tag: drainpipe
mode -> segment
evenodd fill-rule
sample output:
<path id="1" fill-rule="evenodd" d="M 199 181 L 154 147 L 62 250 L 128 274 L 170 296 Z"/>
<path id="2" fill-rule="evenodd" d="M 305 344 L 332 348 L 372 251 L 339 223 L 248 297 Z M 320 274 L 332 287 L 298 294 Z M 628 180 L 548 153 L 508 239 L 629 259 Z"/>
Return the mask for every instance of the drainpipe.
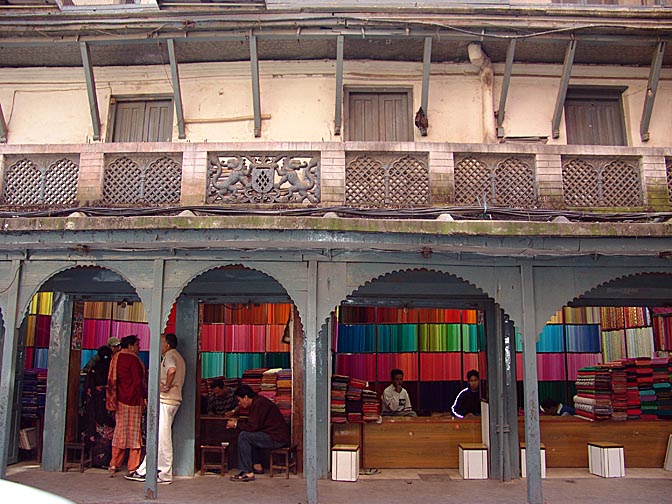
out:
<path id="1" fill-rule="evenodd" d="M 497 143 L 495 111 L 494 104 L 494 68 L 491 60 L 483 50 L 481 44 L 475 42 L 468 45 L 468 54 L 470 63 L 475 66 L 479 67 L 479 79 L 481 84 L 482 108 L 483 142 L 487 144 Z"/>

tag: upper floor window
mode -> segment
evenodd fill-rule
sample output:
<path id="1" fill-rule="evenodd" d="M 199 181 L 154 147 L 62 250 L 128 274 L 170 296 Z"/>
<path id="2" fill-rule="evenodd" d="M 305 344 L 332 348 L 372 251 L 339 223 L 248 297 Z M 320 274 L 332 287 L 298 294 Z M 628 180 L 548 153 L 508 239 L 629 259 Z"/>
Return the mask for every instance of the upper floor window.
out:
<path id="1" fill-rule="evenodd" d="M 108 129 L 108 140 L 114 142 L 168 142 L 172 141 L 173 117 L 173 104 L 172 99 L 161 97 L 145 97 L 120 97 L 112 98 L 110 114 L 110 125 Z"/>
<path id="2" fill-rule="evenodd" d="M 627 139 L 625 131 L 623 109 L 621 97 L 624 88 L 575 87 L 568 90 L 565 102 L 565 118 L 568 144 L 593 145 L 606 145 L 623 146 L 627 145 Z"/>
<path id="3" fill-rule="evenodd" d="M 351 89 L 346 91 L 346 98 L 345 102 L 347 107 L 345 115 L 347 140 L 358 141 L 413 141 L 413 131 L 411 125 L 411 111 L 410 106 L 412 102 L 409 90 L 397 89 L 387 90 L 365 89 Z"/>

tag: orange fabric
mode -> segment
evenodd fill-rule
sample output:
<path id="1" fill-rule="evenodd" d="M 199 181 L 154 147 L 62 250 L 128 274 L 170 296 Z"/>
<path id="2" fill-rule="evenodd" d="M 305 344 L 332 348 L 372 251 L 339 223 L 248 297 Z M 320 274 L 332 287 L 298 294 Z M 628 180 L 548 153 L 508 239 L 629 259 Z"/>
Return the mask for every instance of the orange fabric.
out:
<path id="1" fill-rule="evenodd" d="M 141 449 L 129 449 L 128 463 L 127 466 L 129 472 L 135 471 L 139 466 L 141 462 Z M 113 446 L 112 449 L 112 458 L 109 465 L 118 468 L 122 466 L 126 450 L 122 448 L 120 448 Z"/>

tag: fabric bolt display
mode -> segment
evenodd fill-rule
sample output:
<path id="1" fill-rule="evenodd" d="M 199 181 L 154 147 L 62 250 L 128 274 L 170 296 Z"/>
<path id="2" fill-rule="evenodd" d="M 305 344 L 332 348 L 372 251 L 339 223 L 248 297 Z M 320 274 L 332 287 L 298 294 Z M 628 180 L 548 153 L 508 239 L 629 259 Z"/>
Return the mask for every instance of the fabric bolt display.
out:
<path id="1" fill-rule="evenodd" d="M 331 396 L 331 423 L 347 423 L 346 401 L 346 397 L 349 380 L 349 376 L 339 375 L 332 375 Z"/>
<path id="2" fill-rule="evenodd" d="M 574 324 L 600 324 L 601 320 L 601 313 L 599 307 L 563 307 L 562 312 L 562 318 L 559 323 Z"/>
<path id="3" fill-rule="evenodd" d="M 653 327 L 643 327 L 641 328 L 630 328 L 626 329 L 626 345 L 629 355 L 636 358 L 641 357 L 652 357 L 654 354 L 654 346 Z"/>
<path id="4" fill-rule="evenodd" d="M 376 392 L 372 390 L 364 389 L 362 392 L 362 420 L 365 422 L 375 422 L 379 420 L 381 407 Z"/>
<path id="5" fill-rule="evenodd" d="M 482 338 L 484 331 L 484 325 L 472 323 L 470 324 L 461 324 L 462 338 L 462 350 L 465 352 L 479 352 L 479 338 Z"/>
<path id="6" fill-rule="evenodd" d="M 212 378 L 220 376 L 224 373 L 224 353 L 220 352 L 201 352 L 201 378 Z"/>
<path id="7" fill-rule="evenodd" d="M 565 325 L 566 347 L 567 352 L 599 353 L 601 350 L 601 333 L 599 325 Z"/>
<path id="8" fill-rule="evenodd" d="M 440 352 L 461 351 L 461 345 L 462 333 L 460 324 L 433 324 L 428 323 L 418 325 L 418 335 L 419 343 L 417 347 L 420 351 L 431 352 Z"/>
<path id="9" fill-rule="evenodd" d="M 417 352 L 418 348 L 418 326 L 414 324 L 401 324 L 393 325 L 377 324 L 378 342 L 378 352 Z"/>
<path id="10" fill-rule="evenodd" d="M 376 382 L 376 354 L 339 354 L 336 358 L 336 373 L 341 375 L 350 376 L 367 381 L 372 382 Z"/>
<path id="11" fill-rule="evenodd" d="M 450 353 L 420 353 L 420 379 L 424 381 L 434 381 L 461 380 L 462 376 L 461 359 L 462 354 L 458 352 Z"/>
<path id="12" fill-rule="evenodd" d="M 547 324 L 542 331 L 536 345 L 536 352 L 563 352 L 565 348 L 564 341 L 564 325 L 553 325 Z"/>
<path id="13" fill-rule="evenodd" d="M 672 350 L 672 317 L 668 312 L 667 316 L 661 315 L 653 317 L 653 323 L 655 343 L 655 347 L 660 350 L 667 351 Z M 656 310 L 654 307 L 654 314 Z"/>
<path id="14" fill-rule="evenodd" d="M 389 354 L 382 354 L 377 354 L 378 370 L 378 381 L 389 381 L 391 370 L 396 368 L 404 370 L 404 381 L 418 381 L 418 359 L 417 354 L 413 353 Z"/>
<path id="15" fill-rule="evenodd" d="M 544 381 L 562 381 L 566 380 L 566 373 L 565 358 L 564 354 L 558 353 L 542 353 L 536 355 L 538 379 Z"/>
<path id="16" fill-rule="evenodd" d="M 625 315 L 622 307 L 601 307 L 601 322 L 602 330 L 611 330 L 625 328 Z"/>
<path id="17" fill-rule="evenodd" d="M 290 349 L 290 344 L 282 341 L 285 330 L 285 325 L 269 325 L 265 327 L 267 329 L 266 333 L 265 352 L 278 352 L 289 353 Z"/>
<path id="18" fill-rule="evenodd" d="M 204 352 L 223 352 L 225 349 L 225 324 L 203 324 L 200 326 L 201 332 L 201 350 Z"/>
<path id="19" fill-rule="evenodd" d="M 263 368 L 252 368 L 244 371 L 242 375 L 241 384 L 250 386 L 255 393 L 259 393 L 261 389 L 261 385 L 263 374 L 267 369 Z"/>
<path id="20" fill-rule="evenodd" d="M 289 368 L 278 370 L 276 384 L 276 393 L 275 402 L 283 416 L 288 423 L 291 421 L 292 409 L 292 370 Z"/>
<path id="21" fill-rule="evenodd" d="M 606 331 L 602 331 L 601 336 L 604 361 L 614 361 L 626 358 L 627 356 L 626 352 L 625 333 L 625 329 L 617 329 L 619 330 Z"/>
<path id="22" fill-rule="evenodd" d="M 463 370 L 467 371 L 472 369 L 479 370 L 481 369 L 479 354 L 477 353 L 462 353 L 462 360 Z M 482 378 L 485 379 L 486 377 L 485 372 L 482 372 Z"/>
<path id="23" fill-rule="evenodd" d="M 603 362 L 602 354 L 598 353 L 575 353 L 571 354 L 567 354 L 567 379 L 570 381 L 576 381 L 578 374 L 578 370 L 584 367 L 595 366 Z"/>
<path id="24" fill-rule="evenodd" d="M 111 333 L 112 320 L 89 319 L 85 318 L 83 322 L 82 333 L 82 347 L 88 349 L 93 349 L 97 350 L 101 345 L 106 345 Z"/>

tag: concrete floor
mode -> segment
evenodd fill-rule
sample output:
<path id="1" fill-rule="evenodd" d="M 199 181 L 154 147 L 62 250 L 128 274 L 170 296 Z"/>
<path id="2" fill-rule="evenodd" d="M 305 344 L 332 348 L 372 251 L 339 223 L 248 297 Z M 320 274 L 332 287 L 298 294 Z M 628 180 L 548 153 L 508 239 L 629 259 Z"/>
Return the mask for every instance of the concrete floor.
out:
<path id="1" fill-rule="evenodd" d="M 361 476 L 357 483 L 320 481 L 318 485 L 319 502 L 324 504 L 333 503 L 434 503 L 505 503 L 518 504 L 526 502 L 526 480 L 516 480 L 506 483 L 488 480 L 462 480 L 455 470 L 381 470 L 380 474 L 372 476 Z M 626 477 L 605 479 L 590 475 L 586 469 L 548 469 L 548 478 L 542 483 L 544 502 L 560 504 L 590 502 L 606 502 L 610 504 L 655 503 L 672 502 L 672 473 L 659 469 L 626 469 Z M 305 481 L 299 476 L 269 478 L 267 474 L 258 477 L 257 481 L 245 483 L 233 482 L 214 474 L 207 474 L 203 477 L 177 478 L 172 485 L 159 485 L 157 503 L 205 503 L 216 502 L 242 504 L 305 504 Z M 144 502 L 144 484 L 125 480 L 120 473 L 111 478 L 105 470 L 90 469 L 82 473 L 71 471 L 64 473 L 43 472 L 36 465 L 20 464 L 8 467 L 8 480 L 50 491 L 81 504 L 134 503 Z"/>

